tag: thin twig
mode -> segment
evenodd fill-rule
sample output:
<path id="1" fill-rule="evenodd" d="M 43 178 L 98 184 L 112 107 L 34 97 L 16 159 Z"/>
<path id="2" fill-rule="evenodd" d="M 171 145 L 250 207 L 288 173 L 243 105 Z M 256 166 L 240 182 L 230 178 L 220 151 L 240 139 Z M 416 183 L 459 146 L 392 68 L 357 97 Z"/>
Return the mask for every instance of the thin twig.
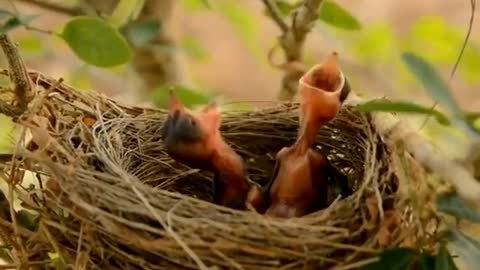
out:
<path id="1" fill-rule="evenodd" d="M 454 65 L 452 68 L 448 82 L 449 86 L 451 82 L 459 65 L 464 53 L 466 47 L 470 38 L 475 18 L 476 0 L 470 0 L 470 6 L 471 12 L 469 22 L 467 33 L 462 44 L 462 46 L 458 56 L 457 57 Z M 426 117 L 419 129 L 421 130 L 426 124 L 431 117 L 432 116 L 428 113 Z M 432 108 L 429 109 L 433 111 L 438 104 L 439 103 L 435 101 L 431 107 Z"/>
<path id="2" fill-rule="evenodd" d="M 275 2 L 274 2 L 271 0 L 262 0 L 264 3 L 269 12 L 269 13 L 272 18 L 276 23 L 280 29 L 284 32 L 286 32 L 288 29 L 289 28 L 287 24 L 283 19 L 280 12 L 278 7 Z"/>
<path id="3" fill-rule="evenodd" d="M 35 0 L 18 0 L 16 1 L 30 4 L 59 13 L 75 16 L 84 14 L 84 12 L 81 8 L 77 7 L 70 7 L 63 5 L 59 3 L 54 3 L 49 1 Z"/>
<path id="4" fill-rule="evenodd" d="M 458 56 L 457 55 L 456 61 L 451 71 L 449 81 L 448 83 L 450 83 L 454 76 L 460 62 L 462 58 L 466 47 L 470 38 L 475 18 L 476 0 L 470 0 L 471 7 L 471 11 L 468 28 L 467 33 L 462 44 L 462 46 Z"/>
<path id="5" fill-rule="evenodd" d="M 304 3 L 292 12 L 292 21 L 290 26 L 287 26 L 283 19 L 281 19 L 278 9 L 273 3 L 272 1 L 262 0 L 270 12 L 272 18 L 277 24 L 282 31 L 279 41 L 284 53 L 287 63 L 277 66 L 285 71 L 284 77 L 282 81 L 282 87 L 279 96 L 279 100 L 290 100 L 296 95 L 298 81 L 303 74 L 304 70 L 301 68 L 291 68 L 299 65 L 288 65 L 292 63 L 301 63 L 302 61 L 303 48 L 307 33 L 311 30 L 318 17 L 318 11 L 323 0 L 305 0 Z"/>
<path id="6" fill-rule="evenodd" d="M 14 85 L 14 91 L 21 110 L 25 110 L 28 104 L 29 99 L 28 96 L 32 91 L 32 85 L 23 61 L 20 56 L 19 52 L 16 46 L 10 39 L 6 34 L 0 34 L 0 44 L 8 61 L 10 70 L 10 78 Z"/>

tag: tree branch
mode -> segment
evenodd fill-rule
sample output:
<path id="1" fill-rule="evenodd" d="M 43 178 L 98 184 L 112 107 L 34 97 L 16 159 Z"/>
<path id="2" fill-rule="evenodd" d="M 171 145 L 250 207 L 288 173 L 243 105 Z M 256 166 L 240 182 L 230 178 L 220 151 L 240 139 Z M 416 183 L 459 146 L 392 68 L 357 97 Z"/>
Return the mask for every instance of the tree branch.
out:
<path id="1" fill-rule="evenodd" d="M 396 117 L 392 114 L 387 112 L 376 112 L 372 114 L 372 120 L 377 130 L 384 138 L 388 138 L 392 143 L 396 144 L 400 143 L 414 158 L 417 162 L 437 175 L 448 181 L 453 185 L 460 196 L 461 196 L 478 209 L 480 208 L 480 184 L 467 169 L 453 161 L 442 155 L 430 142 L 420 135 L 406 123 Z M 356 105 L 363 102 L 363 99 L 351 92 L 346 102 L 351 105 Z"/>
<path id="2" fill-rule="evenodd" d="M 287 31 L 289 26 L 287 24 L 282 18 L 281 14 L 277 5 L 271 0 L 262 0 L 267 8 L 272 18 L 276 23 L 280 29 L 284 32 L 286 32 Z"/>
<path id="3" fill-rule="evenodd" d="M 27 3 L 33 5 L 59 13 L 68 14 L 66 15 L 76 16 L 81 15 L 85 13 L 81 8 L 77 7 L 70 7 L 62 5 L 58 3 L 54 3 L 50 1 L 34 0 L 16 0 L 19 2 Z"/>
<path id="4" fill-rule="evenodd" d="M 32 85 L 27 73 L 24 63 L 19 54 L 18 50 L 16 46 L 10 39 L 6 34 L 0 34 L 0 45 L 8 61 L 9 65 L 10 73 L 9 71 L 10 78 L 14 85 L 14 91 L 18 102 L 19 108 L 23 111 L 26 109 L 29 101 L 29 95 L 32 91 Z"/>
<path id="5" fill-rule="evenodd" d="M 272 15 L 272 17 L 282 31 L 279 41 L 284 53 L 286 59 L 286 63 L 281 65 L 273 65 L 285 71 L 284 77 L 282 81 L 282 87 L 279 96 L 279 100 L 291 100 L 296 94 L 298 86 L 298 81 L 305 71 L 305 69 L 301 67 L 303 50 L 305 40 L 308 33 L 312 28 L 315 22 L 318 18 L 318 11 L 323 0 L 304 0 L 303 4 L 293 11 L 292 15 L 292 21 L 291 25 L 286 27 L 284 26 L 285 22 L 282 20 L 278 21 L 279 11 L 275 11 L 276 6 L 269 0 L 262 0 Z"/>

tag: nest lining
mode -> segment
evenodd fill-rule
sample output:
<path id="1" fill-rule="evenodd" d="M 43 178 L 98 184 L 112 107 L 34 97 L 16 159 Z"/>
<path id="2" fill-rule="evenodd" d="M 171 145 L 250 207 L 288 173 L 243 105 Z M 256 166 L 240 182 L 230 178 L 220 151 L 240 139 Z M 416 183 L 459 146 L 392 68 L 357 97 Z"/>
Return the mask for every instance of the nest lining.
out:
<path id="1" fill-rule="evenodd" d="M 27 146 L 28 152 L 21 148 L 27 139 L 23 137 L 17 151 L 23 158 L 13 164 L 13 170 L 5 172 L 11 177 L 22 168 L 27 168 L 39 175 L 46 175 L 57 183 L 58 187 L 45 190 L 31 190 L 24 203 L 41 214 L 40 222 L 36 232 L 25 232 L 23 244 L 31 259 L 45 260 L 47 251 L 56 250 L 68 265 L 78 267 L 83 265 L 90 269 L 195 269 L 205 265 L 228 269 L 296 269 L 302 267 L 317 269 L 352 265 L 361 260 L 373 256 L 378 246 L 375 236 L 379 228 L 368 228 L 369 216 L 365 202 L 365 193 L 375 193 L 381 198 L 384 210 L 396 209 L 402 213 L 403 222 L 392 235 L 390 245 L 397 245 L 411 230 L 418 235 L 418 227 L 423 225 L 406 204 L 397 194 L 398 179 L 392 166 L 392 151 L 376 132 L 368 115 L 357 112 L 354 107 L 345 106 L 333 121 L 321 129 L 317 136 L 317 150 L 326 155 L 335 173 L 330 178 L 329 207 L 301 218 L 283 221 L 266 219 L 252 212 L 232 210 L 212 204 L 212 173 L 192 169 L 174 161 L 164 152 L 159 133 L 161 124 L 166 115 L 166 111 L 124 106 L 95 93 L 83 94 L 38 73 L 29 72 L 31 79 L 42 88 L 31 103 L 30 108 L 19 120 L 20 126 L 40 125 L 42 119 L 48 120 L 48 133 L 32 134 L 34 143 Z M 251 180 L 263 185 L 270 179 L 274 164 L 275 153 L 295 140 L 298 126 L 297 105 L 288 103 L 273 106 L 258 111 L 225 113 L 222 118 L 222 136 L 246 162 Z M 337 200 L 336 183 L 344 179 L 354 193 L 346 198 Z M 51 210 L 57 207 L 68 211 L 68 217 Z M 43 140 L 39 136 L 48 137 L 49 141 L 43 148 L 37 141 Z"/>

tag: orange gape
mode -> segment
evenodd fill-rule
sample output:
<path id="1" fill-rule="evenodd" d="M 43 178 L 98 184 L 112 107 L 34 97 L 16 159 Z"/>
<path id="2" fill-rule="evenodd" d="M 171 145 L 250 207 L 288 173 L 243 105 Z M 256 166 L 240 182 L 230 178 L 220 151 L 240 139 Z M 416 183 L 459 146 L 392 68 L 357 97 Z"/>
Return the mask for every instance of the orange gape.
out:
<path id="1" fill-rule="evenodd" d="M 211 103 L 204 108 L 200 114 L 194 115 L 187 113 L 184 106 L 173 93 L 173 91 L 170 91 L 169 104 L 169 114 L 163 125 L 161 133 L 162 139 L 167 153 L 174 159 L 192 168 L 205 169 L 214 171 L 214 202 L 224 206 L 235 208 L 243 208 L 245 197 L 250 187 L 246 172 L 241 157 L 234 152 L 229 145 L 225 143 L 220 134 L 220 123 L 221 125 L 220 113 L 216 103 Z"/>
<path id="2" fill-rule="evenodd" d="M 322 125 L 332 120 L 339 111 L 343 101 L 350 90 L 343 75 L 338 68 L 337 53 L 333 52 L 325 63 L 312 67 L 299 81 L 300 119 L 300 126 L 298 138 L 294 145 L 281 149 L 277 154 L 277 162 L 272 179 L 267 185 L 264 190 L 260 190 L 256 187 L 252 187 L 249 192 L 246 203 L 251 205 L 259 212 L 267 215 L 287 218 L 302 216 L 322 208 L 326 195 L 326 185 L 328 165 L 327 160 L 319 153 L 312 149 L 315 142 L 316 133 Z"/>

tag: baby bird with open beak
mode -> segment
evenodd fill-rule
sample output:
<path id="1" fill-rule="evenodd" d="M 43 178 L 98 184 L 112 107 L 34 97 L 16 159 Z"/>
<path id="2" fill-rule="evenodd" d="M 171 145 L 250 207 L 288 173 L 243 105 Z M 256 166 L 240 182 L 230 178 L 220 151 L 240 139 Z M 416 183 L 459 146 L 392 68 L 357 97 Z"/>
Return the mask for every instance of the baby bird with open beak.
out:
<path id="1" fill-rule="evenodd" d="M 210 170 L 214 172 L 214 203 L 237 209 L 243 209 L 245 206 L 244 202 L 250 186 L 242 158 L 224 141 L 220 133 L 221 118 L 217 103 L 213 102 L 204 107 L 200 114 L 190 114 L 171 90 L 169 96 L 169 114 L 162 127 L 161 134 L 166 151 L 172 158 L 192 168 Z"/>
<path id="2" fill-rule="evenodd" d="M 350 89 L 343 74 L 338 67 L 337 53 L 333 52 L 324 63 L 315 65 L 299 79 L 300 121 L 300 126 L 297 140 L 292 146 L 283 148 L 278 152 L 276 157 L 277 161 L 272 179 L 262 191 L 254 185 L 250 190 L 246 202 L 258 211 L 267 215 L 286 218 L 303 216 L 320 209 L 325 204 L 328 164 L 326 158 L 313 149 L 316 135 L 321 126 L 332 120 L 340 110 L 343 101 L 349 93 Z"/>

